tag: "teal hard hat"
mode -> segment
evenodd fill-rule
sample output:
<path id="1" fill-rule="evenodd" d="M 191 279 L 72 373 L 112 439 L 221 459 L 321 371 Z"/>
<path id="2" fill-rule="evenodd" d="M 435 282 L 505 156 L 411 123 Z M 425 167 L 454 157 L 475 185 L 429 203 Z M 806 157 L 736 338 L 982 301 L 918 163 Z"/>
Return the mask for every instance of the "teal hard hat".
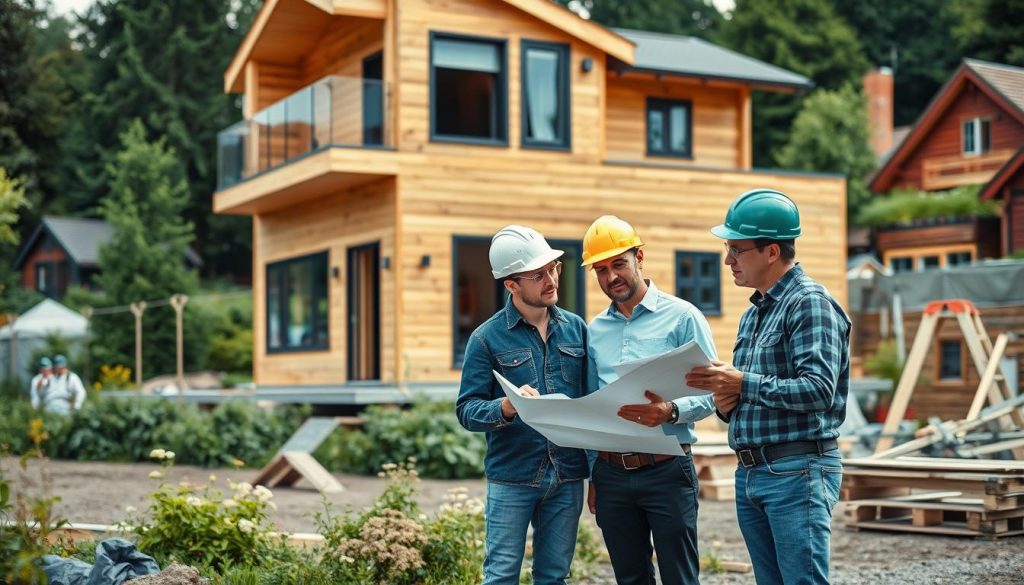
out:
<path id="1" fill-rule="evenodd" d="M 801 235 L 799 211 L 795 203 L 786 195 L 778 191 L 767 189 L 756 189 L 745 192 L 735 199 L 727 211 L 724 224 L 716 226 L 710 230 L 713 235 L 723 239 L 749 239 L 766 238 L 780 240 L 792 240 Z"/>
<path id="2" fill-rule="evenodd" d="M 39 359 L 38 366 L 39 369 L 49 369 L 53 367 L 53 365 L 49 357 L 44 356 Z"/>
<path id="3" fill-rule="evenodd" d="M 66 366 L 68 362 L 66 357 L 62 355 L 56 355 L 54 358 L 54 362 L 55 366 L 60 367 Z"/>

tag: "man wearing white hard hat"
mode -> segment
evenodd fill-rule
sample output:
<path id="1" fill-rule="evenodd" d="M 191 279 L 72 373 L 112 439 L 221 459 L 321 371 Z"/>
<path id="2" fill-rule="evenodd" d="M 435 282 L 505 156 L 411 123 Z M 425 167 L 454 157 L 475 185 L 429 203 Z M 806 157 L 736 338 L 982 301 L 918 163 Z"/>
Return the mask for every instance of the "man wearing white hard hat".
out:
<path id="1" fill-rule="evenodd" d="M 587 329 L 583 319 L 556 306 L 562 251 L 553 250 L 537 230 L 510 224 L 493 237 L 488 255 L 494 279 L 501 281 L 509 296 L 507 304 L 472 333 L 467 346 L 456 410 L 460 423 L 470 431 L 486 433 L 488 446 L 484 464 L 488 483 L 486 506 L 486 550 L 483 585 L 518 585 L 528 527 L 533 524 L 533 582 L 537 585 L 564 585 L 569 574 L 583 500 L 583 480 L 589 476 L 589 463 L 584 450 L 558 447 L 523 422 L 491 374 L 494 369 L 529 395 L 562 393 L 574 399 L 587 393 L 588 375 L 586 359 Z"/>

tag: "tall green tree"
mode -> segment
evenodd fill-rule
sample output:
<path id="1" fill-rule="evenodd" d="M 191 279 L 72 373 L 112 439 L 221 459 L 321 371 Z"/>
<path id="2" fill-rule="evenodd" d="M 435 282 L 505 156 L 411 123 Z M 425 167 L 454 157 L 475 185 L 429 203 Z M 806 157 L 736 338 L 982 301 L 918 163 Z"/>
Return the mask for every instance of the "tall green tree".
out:
<path id="1" fill-rule="evenodd" d="M 952 4 L 957 24 L 953 27 L 953 36 L 958 47 L 964 56 L 1005 64 L 1024 67 L 1024 0 L 957 0 Z"/>
<path id="2" fill-rule="evenodd" d="M 866 178 L 875 165 L 875 156 L 869 142 L 866 102 L 862 94 L 853 84 L 848 84 L 836 91 L 820 89 L 812 93 L 804 102 L 801 110 L 795 119 L 788 141 L 778 154 L 777 162 L 782 168 L 838 173 L 847 175 L 847 209 L 849 222 L 854 223 L 862 206 L 868 201 L 870 194 L 866 184 Z"/>
<path id="3" fill-rule="evenodd" d="M 86 13 L 83 22 L 86 31 L 82 38 L 91 69 L 90 90 L 83 103 L 86 127 L 76 153 L 80 166 L 78 199 L 85 208 L 98 202 L 109 179 L 106 168 L 120 147 L 116 139 L 133 119 L 140 119 L 150 140 L 162 138 L 176 154 L 184 171 L 188 195 L 185 216 L 195 225 L 198 247 L 211 274 L 247 274 L 250 260 L 250 230 L 247 218 L 212 218 L 212 195 L 216 187 L 216 133 L 241 118 L 237 98 L 223 93 L 223 73 L 234 54 L 257 4 L 256 0 L 100 0 Z"/>
<path id="4" fill-rule="evenodd" d="M 0 166 L 0 313 L 20 313 L 38 302 L 40 295 L 34 291 L 21 288 L 18 279 L 18 274 L 10 269 L 13 256 L 21 238 L 16 226 L 19 219 L 19 211 L 29 206 L 22 181 L 14 177 L 7 176 L 7 170 Z"/>
<path id="5" fill-rule="evenodd" d="M 643 1 L 631 0 L 557 0 L 562 4 L 588 16 L 593 21 L 609 27 L 617 27 L 656 32 L 689 35 L 707 39 L 712 38 L 725 19 L 709 0 L 647 0 Z"/>
<path id="6" fill-rule="evenodd" d="M 193 238 L 192 225 L 182 216 L 188 204 L 189 191 L 180 161 L 164 139 L 148 142 L 142 122 L 134 121 L 120 137 L 122 148 L 108 165 L 109 193 L 102 202 L 102 214 L 115 230 L 112 238 L 101 248 L 99 261 L 101 273 L 95 278 L 107 305 L 122 306 L 141 300 L 150 301 L 166 299 L 175 293 L 190 294 L 198 288 L 198 275 L 184 265 L 185 253 Z M 173 371 L 175 362 L 175 317 L 170 307 L 156 307 L 146 311 L 143 318 L 144 360 L 146 376 Z M 130 313 L 122 312 L 93 318 L 96 342 L 92 344 L 97 358 L 104 363 L 134 364 L 134 320 Z M 189 326 L 189 364 L 194 365 L 198 356 L 205 356 L 204 337 L 196 331 L 203 323 L 185 319 Z"/>
<path id="7" fill-rule="evenodd" d="M 819 87 L 836 90 L 849 82 L 857 82 L 870 67 L 855 33 L 834 11 L 829 0 L 778 0 L 767 2 L 752 0 L 737 0 L 730 19 L 724 24 L 718 39 L 723 44 L 741 53 L 807 76 Z M 769 166 L 775 161 L 774 152 L 786 142 L 791 124 L 800 106 L 801 96 L 758 93 L 753 96 L 753 135 L 754 165 Z"/>
<path id="8" fill-rule="evenodd" d="M 862 0 L 851 2 L 833 0 L 834 9 L 856 32 L 868 59 L 873 66 L 888 66 L 894 71 L 894 124 L 908 125 L 913 123 L 933 96 L 957 67 L 961 56 L 956 44 L 950 42 L 950 37 L 958 19 L 954 4 L 947 0 L 916 0 L 912 2 L 895 2 L 888 0 Z"/>

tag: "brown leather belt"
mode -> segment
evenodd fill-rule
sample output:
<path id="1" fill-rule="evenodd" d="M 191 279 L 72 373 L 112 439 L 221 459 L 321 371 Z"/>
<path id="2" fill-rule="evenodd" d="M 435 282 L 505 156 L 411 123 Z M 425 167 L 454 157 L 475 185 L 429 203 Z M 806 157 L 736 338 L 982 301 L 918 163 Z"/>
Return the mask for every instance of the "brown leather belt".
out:
<path id="1" fill-rule="evenodd" d="M 641 453 L 622 453 L 599 451 L 598 458 L 611 464 L 622 468 L 626 470 L 633 470 L 640 469 L 663 462 L 676 457 L 672 455 Z M 689 444 L 680 444 L 685 455 L 690 455 L 691 449 Z"/>

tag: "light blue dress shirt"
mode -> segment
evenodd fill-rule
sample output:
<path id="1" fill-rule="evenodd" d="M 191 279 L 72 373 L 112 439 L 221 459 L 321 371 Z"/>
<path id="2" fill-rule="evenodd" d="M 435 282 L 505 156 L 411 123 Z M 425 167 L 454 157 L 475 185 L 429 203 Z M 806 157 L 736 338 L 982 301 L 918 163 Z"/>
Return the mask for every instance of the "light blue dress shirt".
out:
<path id="1" fill-rule="evenodd" d="M 694 340 L 710 358 L 718 359 L 708 322 L 702 313 L 690 302 L 660 291 L 651 280 L 647 279 L 648 291 L 627 319 L 613 303 L 589 323 L 588 357 L 591 362 L 590 372 L 596 372 L 596 380 L 591 379 L 591 385 L 601 388 L 619 378 L 612 367 L 633 360 L 661 355 Z M 679 437 L 680 443 L 692 444 L 696 440 L 692 423 L 715 413 L 713 397 L 709 394 L 701 397 L 685 397 L 675 401 L 680 410 L 677 424 L 663 424 L 665 432 Z M 679 372 L 680 385 L 684 385 L 685 372 Z"/>

